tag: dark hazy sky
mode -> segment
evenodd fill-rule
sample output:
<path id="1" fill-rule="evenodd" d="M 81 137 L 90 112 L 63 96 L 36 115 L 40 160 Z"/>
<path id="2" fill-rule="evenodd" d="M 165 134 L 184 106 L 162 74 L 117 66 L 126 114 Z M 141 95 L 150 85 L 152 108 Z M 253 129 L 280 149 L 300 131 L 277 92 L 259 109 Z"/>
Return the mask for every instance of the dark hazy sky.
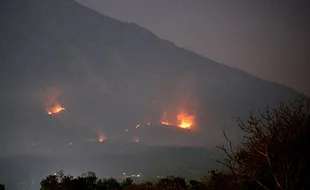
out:
<path id="1" fill-rule="evenodd" d="M 309 60 L 310 56 L 309 52 L 310 48 L 310 21 L 306 18 L 310 18 L 310 4 L 305 0 L 300 0 L 296 1 L 288 0 L 275 1 L 269 0 L 258 0 L 254 1 L 244 0 L 155 0 L 150 1 L 140 0 L 109 0 L 75 0 L 104 14 L 123 21 L 134 22 L 149 29 L 160 37 L 172 41 L 177 45 L 186 48 L 222 63 L 245 70 L 262 78 L 278 82 L 292 87 L 306 94 L 310 94 L 309 75 L 310 67 Z"/>

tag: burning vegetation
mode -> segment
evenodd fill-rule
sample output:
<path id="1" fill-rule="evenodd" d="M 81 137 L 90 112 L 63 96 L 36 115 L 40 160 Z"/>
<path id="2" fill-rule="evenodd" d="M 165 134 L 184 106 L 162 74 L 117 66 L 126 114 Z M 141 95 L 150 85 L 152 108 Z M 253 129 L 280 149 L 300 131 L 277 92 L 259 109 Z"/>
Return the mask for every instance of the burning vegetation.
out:
<path id="1" fill-rule="evenodd" d="M 55 87 L 47 87 L 44 91 L 40 92 L 40 96 L 41 96 L 42 103 L 46 111 L 49 115 L 52 115 L 61 112 L 66 109 L 59 103 L 59 101 L 61 94 L 61 93 L 59 89 Z"/>
<path id="2" fill-rule="evenodd" d="M 165 111 L 162 119 L 160 123 L 164 125 L 171 126 L 176 126 L 180 128 L 187 129 L 192 129 L 195 123 L 195 116 L 193 115 L 191 115 L 185 112 L 179 112 L 175 117 L 170 120 L 167 119 L 167 116 Z"/>
<path id="3" fill-rule="evenodd" d="M 177 115 L 178 125 L 180 128 L 189 129 L 194 125 L 195 121 L 195 116 L 187 114 L 188 113 L 182 112 Z"/>
<path id="4" fill-rule="evenodd" d="M 66 109 L 63 107 L 58 103 L 56 105 L 51 107 L 52 108 L 47 108 L 47 113 L 50 115 L 58 113 Z"/>

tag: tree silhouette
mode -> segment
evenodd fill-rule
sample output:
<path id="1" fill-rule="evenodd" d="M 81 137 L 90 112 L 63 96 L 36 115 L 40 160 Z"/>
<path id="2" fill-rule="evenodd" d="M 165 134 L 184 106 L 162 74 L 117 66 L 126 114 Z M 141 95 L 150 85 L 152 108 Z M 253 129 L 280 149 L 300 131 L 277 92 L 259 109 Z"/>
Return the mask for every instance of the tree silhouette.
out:
<path id="1" fill-rule="evenodd" d="M 230 190 L 234 190 L 235 188 L 234 184 L 232 183 L 233 179 L 232 175 L 228 173 L 222 171 L 216 170 L 213 169 L 208 172 L 210 174 L 202 179 L 203 185 L 204 183 L 208 190 L 223 190 L 221 189 Z"/>
<path id="2" fill-rule="evenodd" d="M 58 176 L 56 175 L 50 175 L 48 176 L 44 179 L 42 180 L 40 184 L 41 184 L 41 186 L 40 190 L 54 190 L 59 189 Z"/>
<path id="3" fill-rule="evenodd" d="M 308 151 L 310 144 L 310 102 L 308 98 L 304 97 L 294 102 L 290 102 L 286 104 L 282 103 L 278 109 L 268 110 L 264 113 L 260 112 L 260 117 L 255 117 L 252 113 L 246 122 L 239 120 L 239 126 L 245 134 L 243 140 L 236 149 L 233 149 L 231 143 L 228 139 L 225 133 L 223 133 L 229 143 L 228 148 L 223 145 L 218 147 L 226 154 L 222 163 L 228 168 L 233 178 L 234 184 L 240 188 L 249 189 L 310 189 L 309 163 L 310 155 Z"/>
<path id="4" fill-rule="evenodd" d="M 205 183 L 204 185 L 203 183 L 196 180 L 190 180 L 189 183 L 189 189 L 192 190 L 202 190 L 206 189 Z"/>
<path id="5" fill-rule="evenodd" d="M 124 188 L 133 184 L 133 180 L 131 178 L 127 178 L 120 184 L 121 188 Z"/>
<path id="6" fill-rule="evenodd" d="M 172 189 L 170 188 L 175 189 L 186 189 L 187 185 L 185 179 L 181 177 L 169 176 L 168 177 L 160 179 L 157 184 L 158 189 L 159 188 L 162 188 L 167 189 L 165 188 Z"/>
<path id="7" fill-rule="evenodd" d="M 0 184 L 0 190 L 5 190 L 5 186 L 2 184 Z"/>

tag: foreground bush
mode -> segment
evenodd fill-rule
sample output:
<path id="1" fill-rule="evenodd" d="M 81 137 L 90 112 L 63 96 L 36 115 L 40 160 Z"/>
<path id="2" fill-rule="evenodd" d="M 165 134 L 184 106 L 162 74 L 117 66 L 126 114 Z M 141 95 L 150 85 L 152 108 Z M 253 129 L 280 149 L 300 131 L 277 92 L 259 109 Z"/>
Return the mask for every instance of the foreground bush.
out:
<path id="1" fill-rule="evenodd" d="M 133 180 L 129 178 L 125 179 L 123 182 L 119 183 L 116 179 L 112 178 L 106 179 L 98 179 L 95 174 L 96 173 L 90 172 L 86 173 L 81 176 L 74 178 L 71 176 L 64 175 L 63 171 L 59 171 L 56 175 L 50 175 L 41 181 L 41 190 L 117 190 L 124 189 L 128 190 L 147 189 L 180 189 L 180 190 L 189 188 L 190 189 L 204 189 L 204 185 L 197 181 L 190 181 L 189 187 L 184 178 L 171 176 L 164 178 L 160 179 L 157 183 L 153 185 L 150 181 L 143 184 L 133 184 Z"/>
<path id="2" fill-rule="evenodd" d="M 234 183 L 234 187 L 240 189 L 310 189 L 310 177 L 309 173 L 310 165 L 310 155 L 308 152 L 310 145 L 310 108 L 309 99 L 303 97 L 299 100 L 295 102 L 286 104 L 282 103 L 278 109 L 269 110 L 265 113 L 260 113 L 260 117 L 255 117 L 251 115 L 247 122 L 239 121 L 239 126 L 245 134 L 243 141 L 239 144 L 237 148 L 233 149 L 230 142 L 229 149 L 223 146 L 219 146 L 225 153 L 226 155 L 223 163 L 229 171 Z"/>

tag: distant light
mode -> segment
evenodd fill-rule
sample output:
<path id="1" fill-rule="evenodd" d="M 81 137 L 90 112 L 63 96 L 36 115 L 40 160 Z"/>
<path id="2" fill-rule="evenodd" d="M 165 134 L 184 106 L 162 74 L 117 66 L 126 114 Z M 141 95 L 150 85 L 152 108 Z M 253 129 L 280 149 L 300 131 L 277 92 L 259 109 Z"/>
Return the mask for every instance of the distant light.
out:
<path id="1" fill-rule="evenodd" d="M 139 128 L 140 126 L 140 124 L 138 124 L 137 123 L 136 128 Z"/>
<path id="2" fill-rule="evenodd" d="M 138 177 L 140 177 L 139 173 L 137 176 Z"/>
<path id="3" fill-rule="evenodd" d="M 126 129 L 124 130 L 127 132 L 130 130 Z"/>
<path id="4" fill-rule="evenodd" d="M 126 173 L 123 173 L 123 175 L 126 175 Z"/>
<path id="5" fill-rule="evenodd" d="M 70 144 L 69 142 L 69 146 L 72 146 L 73 145 L 72 141 Z"/>

